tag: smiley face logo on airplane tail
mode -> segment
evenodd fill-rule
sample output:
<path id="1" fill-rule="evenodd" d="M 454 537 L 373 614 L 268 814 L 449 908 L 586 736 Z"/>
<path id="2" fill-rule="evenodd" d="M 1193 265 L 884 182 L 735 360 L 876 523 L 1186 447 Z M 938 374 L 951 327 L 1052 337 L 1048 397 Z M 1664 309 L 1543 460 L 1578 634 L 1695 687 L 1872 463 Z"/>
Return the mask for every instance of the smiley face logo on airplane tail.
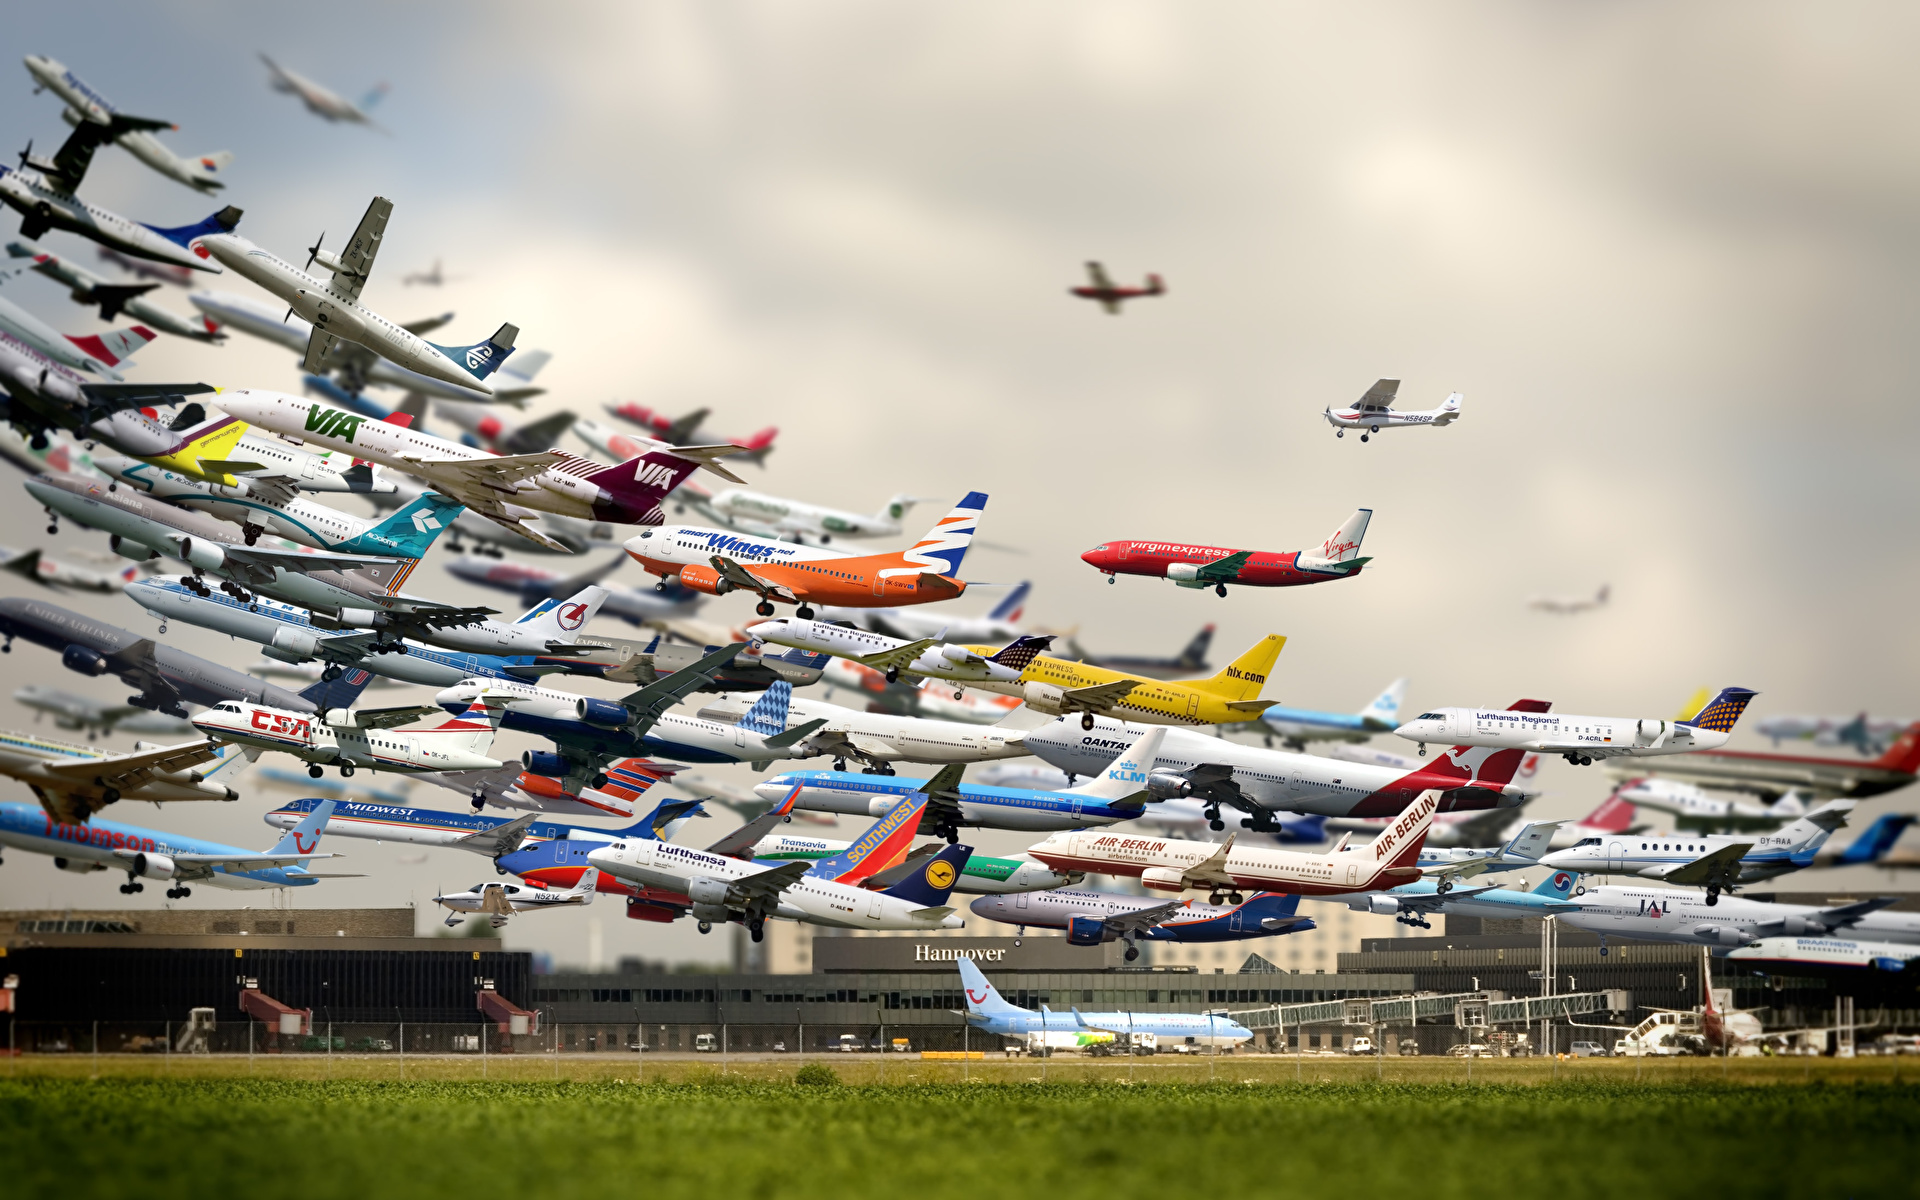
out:
<path id="1" fill-rule="evenodd" d="M 924 874 L 927 884 L 937 890 L 950 890 L 956 879 L 956 870 L 950 862 L 937 859 L 929 865 Z"/>
<path id="2" fill-rule="evenodd" d="M 575 602 L 561 605 L 556 613 L 556 621 L 561 628 L 570 631 L 578 629 L 584 622 L 588 604 Z"/>

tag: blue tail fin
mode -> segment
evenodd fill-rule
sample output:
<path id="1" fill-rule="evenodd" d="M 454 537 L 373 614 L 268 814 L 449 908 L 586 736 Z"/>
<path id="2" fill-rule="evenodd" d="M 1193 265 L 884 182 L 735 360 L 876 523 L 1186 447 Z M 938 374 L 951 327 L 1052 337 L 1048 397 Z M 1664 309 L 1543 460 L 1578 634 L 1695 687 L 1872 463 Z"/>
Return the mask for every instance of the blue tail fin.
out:
<path id="1" fill-rule="evenodd" d="M 667 800 L 659 804 L 650 814 L 635 824 L 623 829 L 607 831 L 611 836 L 656 841 L 668 841 L 689 818 L 706 815 L 701 800 Z"/>
<path id="2" fill-rule="evenodd" d="M 317 803 L 311 812 L 285 834 L 267 853 L 272 855 L 289 854 L 311 854 L 317 852 L 321 837 L 336 806 L 336 801 L 328 799 Z"/>
<path id="3" fill-rule="evenodd" d="M 884 895 L 928 907 L 944 906 L 973 852 L 972 847 L 964 845 L 948 845 L 905 879 L 884 891 Z"/>
<path id="4" fill-rule="evenodd" d="M 469 346 L 443 346 L 428 342 L 446 355 L 477 380 L 483 380 L 495 372 L 513 351 L 513 342 L 519 331 L 512 324 L 505 324 L 487 341 Z"/>
<path id="5" fill-rule="evenodd" d="M 1578 873 L 1565 871 L 1555 871 L 1547 876 L 1541 883 L 1532 890 L 1531 894 L 1564 900 L 1570 896 L 1580 877 Z"/>
<path id="6" fill-rule="evenodd" d="M 350 668 L 333 681 L 319 681 L 305 688 L 299 694 L 314 705 L 317 711 L 323 715 L 333 708 L 351 708 L 373 679 L 373 674 L 362 669 Z"/>
<path id="7" fill-rule="evenodd" d="M 807 669 L 823 670 L 832 657 L 830 655 L 797 649 L 790 649 L 774 657 L 778 661 Z"/>
<path id="8" fill-rule="evenodd" d="M 1918 819 L 1914 815 L 1889 813 L 1879 817 L 1841 852 L 1836 860 L 1836 865 L 1857 865 L 1877 862 L 1885 856 L 1906 829 Z"/>
<path id="9" fill-rule="evenodd" d="M 415 559 L 423 557 L 440 534 L 464 512 L 465 504 L 430 490 L 406 504 L 371 529 L 341 545 L 339 549 L 351 553 L 376 554 Z"/>
<path id="10" fill-rule="evenodd" d="M 186 226 L 167 228 L 150 225 L 144 227 L 185 248 L 196 238 L 230 232 L 238 226 L 244 210 L 230 205 L 201 222 Z M 201 257 L 206 257 L 203 249 Z"/>
<path id="11" fill-rule="evenodd" d="M 1677 723 L 1691 726 L 1707 731 L 1729 733 L 1752 698 L 1759 693 L 1749 689 L 1737 687 L 1729 687 L 1721 690 L 1718 696 L 1691 718 Z"/>
<path id="12" fill-rule="evenodd" d="M 792 685 L 785 680 L 776 680 L 763 694 L 740 720 L 739 726 L 747 731 L 767 736 L 772 736 L 784 732 L 792 693 Z"/>
<path id="13" fill-rule="evenodd" d="M 989 614 L 990 619 L 1007 622 L 1017 622 L 1020 616 L 1032 586 L 1031 581 L 1022 581 L 1016 585 L 1001 602 L 992 609 Z"/>

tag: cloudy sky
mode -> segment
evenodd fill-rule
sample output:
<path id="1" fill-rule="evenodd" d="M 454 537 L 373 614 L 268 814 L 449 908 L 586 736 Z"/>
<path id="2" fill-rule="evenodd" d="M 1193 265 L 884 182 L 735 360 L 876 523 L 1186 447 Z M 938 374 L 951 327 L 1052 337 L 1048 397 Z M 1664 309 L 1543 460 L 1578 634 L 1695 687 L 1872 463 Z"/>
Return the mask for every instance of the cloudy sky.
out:
<path id="1" fill-rule="evenodd" d="M 129 112 L 177 121 L 179 151 L 234 150 L 227 198 L 247 210 L 241 232 L 288 257 L 323 231 L 337 244 L 377 192 L 397 205 L 367 301 L 399 320 L 452 308 L 448 342 L 478 341 L 505 319 L 554 356 L 536 412 L 631 400 L 672 409 L 711 406 L 722 430 L 781 426 L 780 448 L 755 482 L 784 495 L 869 510 L 891 494 L 991 494 L 984 536 L 1016 550 L 976 552 L 965 573 L 982 582 L 1036 581 L 1029 617 L 1098 649 L 1169 653 L 1212 621 L 1221 660 L 1269 631 L 1290 637 L 1267 695 L 1348 710 L 1403 673 L 1415 706 L 1546 697 L 1573 711 L 1665 716 L 1701 685 L 1759 688 L 1752 713 L 1920 713 L 1911 699 L 1916 317 L 1915 15 L 1902 5 L 1192 4 L 681 3 L 283 7 L 212 3 L 46 6 L 14 15 L 15 51 L 58 57 Z M 1077 554 L 1108 537 L 1177 538 L 1284 550 L 1316 542 L 1361 505 L 1377 512 L 1365 548 L 1379 564 L 1351 583 L 1223 600 L 1139 579 L 1108 588 Z M 160 344 L 143 353 L 136 377 L 295 388 L 291 356 L 260 344 Z M 1465 392 L 1465 417 L 1453 427 L 1337 441 L 1319 414 L 1395 376 L 1411 407 Z M 86 184 L 94 202 L 158 224 L 188 223 L 218 206 L 109 149 Z M 267 88 L 260 50 L 350 96 L 388 81 L 377 130 L 330 126 Z M 110 887 L 16 853 L 0 872 L 0 906 L 109 903 Z M 335 903 L 399 903 L 479 870 L 445 856 L 328 890 Z M 1095 257 L 1123 280 L 1161 272 L 1170 292 L 1113 318 L 1064 294 Z M 55 102 L 18 69 L 3 125 L 16 144 L 50 148 L 64 133 Z M 250 844 L 265 840 L 254 798 L 217 811 L 114 814 Z M 1584 813 L 1605 793 L 1597 772 L 1548 766 L 1546 816 Z M 700 956 L 698 937 L 608 920 L 608 951 Z M 8 282 L 5 294 L 74 333 L 99 324 L 39 278 Z M 1584 593 L 1610 583 L 1611 607 L 1575 620 L 1528 612 L 1530 595 Z M 27 648 L 8 663 L 105 699 L 120 694 Z M 577 960 L 585 939 L 527 922 L 509 938 Z M 122 599 L 72 603 L 143 631 L 151 621 Z M 455 280 L 435 293 L 399 281 L 438 258 Z M 191 633 L 180 644 L 231 657 L 247 650 Z M 429 562 L 416 583 L 468 599 Z M 47 244 L 85 260 L 83 243 L 56 233 Z M 736 597 L 709 606 L 725 620 L 747 615 Z"/>

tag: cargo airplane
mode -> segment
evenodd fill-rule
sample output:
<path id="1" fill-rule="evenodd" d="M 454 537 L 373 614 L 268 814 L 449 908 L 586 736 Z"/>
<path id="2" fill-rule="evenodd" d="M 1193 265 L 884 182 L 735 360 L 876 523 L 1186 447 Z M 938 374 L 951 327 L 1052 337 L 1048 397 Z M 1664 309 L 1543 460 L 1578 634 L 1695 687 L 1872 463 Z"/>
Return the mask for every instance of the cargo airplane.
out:
<path id="1" fill-rule="evenodd" d="M 1459 418 L 1463 395 L 1457 392 L 1451 393 L 1439 408 L 1423 411 L 1394 410 L 1391 406 L 1400 384 L 1400 380 L 1380 379 L 1353 406 L 1337 410 L 1327 408 L 1323 415 L 1336 429 L 1336 437 L 1343 437 L 1346 429 L 1365 429 L 1359 439 L 1364 442 L 1383 428 L 1429 426 L 1444 427 Z"/>
<path id="2" fill-rule="evenodd" d="M 216 175 L 233 160 L 232 152 L 220 151 L 204 155 L 184 156 L 175 153 L 153 136 L 153 130 L 178 128 L 169 122 L 142 121 L 116 132 L 111 140 L 156 172 L 203 192 L 211 192 L 226 186 Z M 64 102 L 63 118 L 76 127 L 83 121 L 113 128 L 118 111 L 108 100 L 60 62 L 43 56 L 27 55 L 23 62 L 36 83 L 35 91 L 50 90 Z"/>
<path id="3" fill-rule="evenodd" d="M 1398 736 L 1419 743 L 1423 756 L 1428 741 L 1496 748 L 1517 748 L 1543 754 L 1558 754 L 1573 764 L 1590 765 L 1595 758 L 1650 758 L 1724 747 L 1734 726 L 1756 692 L 1746 688 L 1728 687 L 1692 718 L 1685 720 L 1608 718 L 1548 713 L 1547 702 L 1533 702 L 1535 707 L 1500 710 L 1445 708 L 1429 710 L 1394 731 Z"/>
<path id="4" fill-rule="evenodd" d="M 1157 274 L 1147 274 L 1145 287 L 1134 287 L 1114 284 L 1099 261 L 1089 261 L 1085 264 L 1090 284 L 1069 288 L 1071 296 L 1098 301 L 1107 313 L 1117 315 L 1121 313 L 1123 302 L 1130 299 L 1166 294 L 1163 278 Z"/>
<path id="5" fill-rule="evenodd" d="M 1227 586 L 1286 587 L 1320 583 L 1356 576 L 1372 560 L 1358 554 L 1373 510 L 1360 508 L 1317 549 L 1278 553 L 1153 541 L 1119 541 L 1104 543 L 1083 554 L 1081 559 L 1107 575 L 1110 585 L 1122 574 L 1164 578 L 1183 588 L 1202 589 L 1212 587 L 1221 598 L 1227 595 Z"/>

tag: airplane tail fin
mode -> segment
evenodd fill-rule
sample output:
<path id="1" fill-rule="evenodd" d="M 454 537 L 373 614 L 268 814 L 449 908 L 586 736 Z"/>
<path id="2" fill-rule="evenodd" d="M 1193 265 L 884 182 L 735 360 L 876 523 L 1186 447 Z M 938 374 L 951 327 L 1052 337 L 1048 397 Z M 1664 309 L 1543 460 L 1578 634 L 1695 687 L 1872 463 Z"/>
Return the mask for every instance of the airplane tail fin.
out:
<path id="1" fill-rule="evenodd" d="M 1315 568 L 1324 569 L 1350 563 L 1359 565 L 1368 560 L 1360 559 L 1360 551 L 1373 511 L 1365 508 L 1357 510 L 1313 552 L 1303 551 L 1298 560 L 1300 567 L 1308 569 Z"/>
<path id="2" fill-rule="evenodd" d="M 234 156 L 233 152 L 223 150 L 208 154 L 191 157 L 188 161 L 203 174 L 209 177 L 207 181 L 215 186 L 222 186 L 210 178 L 232 163 Z"/>
<path id="3" fill-rule="evenodd" d="M 947 845 L 905 879 L 885 889 L 883 895 L 930 908 L 944 906 L 973 852 L 972 847 L 964 845 Z"/>
<path id="4" fill-rule="evenodd" d="M 1021 635 L 999 651 L 989 657 L 988 661 L 1016 670 L 1024 670 L 1031 661 L 1050 646 L 1053 639 L 1052 635 Z"/>
<path id="5" fill-rule="evenodd" d="M 555 641 L 567 641 L 591 622 L 611 593 L 609 589 L 593 583 L 563 600 L 546 600 L 536 605 L 515 622 L 515 626 Z"/>
<path id="6" fill-rule="evenodd" d="M 1735 687 L 1722 688 L 1719 694 L 1693 717 L 1680 723 L 1690 725 L 1706 731 L 1729 733 L 1753 697 L 1759 693 L 1750 689 Z"/>
<path id="7" fill-rule="evenodd" d="M 928 798 L 924 791 L 916 791 L 894 806 L 847 849 L 816 864 L 807 873 L 813 876 L 853 885 L 904 860 L 919 829 Z"/>
<path id="8" fill-rule="evenodd" d="M 197 238 L 232 232 L 239 224 L 243 214 L 243 209 L 230 205 L 197 224 L 167 228 L 150 225 L 144 227 L 184 248 L 191 248 L 191 243 Z M 204 247 L 199 253 L 203 257 L 207 257 Z"/>
<path id="9" fill-rule="evenodd" d="M 1176 662 L 1177 667 L 1182 670 L 1204 670 L 1207 664 L 1207 657 L 1216 628 L 1214 624 L 1208 623 L 1197 633 L 1177 657 Z"/>
<path id="10" fill-rule="evenodd" d="M 1402 677 L 1394 681 L 1357 714 L 1361 718 L 1380 722 L 1388 728 L 1399 724 L 1398 714 L 1403 701 L 1408 682 L 1408 678 Z"/>
<path id="11" fill-rule="evenodd" d="M 1443 426 L 1451 423 L 1460 415 L 1463 393 L 1453 392 L 1447 398 L 1440 407 L 1440 414 L 1434 418 L 1433 424 Z"/>
<path id="12" fill-rule="evenodd" d="M 349 668 L 334 680 L 317 682 L 301 690 L 300 695 L 313 704 L 317 712 L 324 714 L 335 708 L 351 708 L 375 677 L 370 672 L 357 668 Z"/>
<path id="13" fill-rule="evenodd" d="M 582 895 L 582 904 L 589 904 L 593 902 L 600 873 L 598 867 L 589 867 L 582 874 L 574 886 L 568 890 L 568 895 Z"/>
<path id="14" fill-rule="evenodd" d="M 1006 1001 L 973 962 L 970 958 L 960 957 L 955 960 L 962 980 L 967 1015 L 989 1017 L 1004 1014 L 1029 1012 Z"/>
<path id="15" fill-rule="evenodd" d="M 140 349 L 157 338 L 157 333 L 143 325 L 135 325 L 122 329 L 110 330 L 100 334 L 82 335 L 65 335 L 67 340 L 92 358 L 110 367 L 129 365 L 128 360 Z"/>
<path id="16" fill-rule="evenodd" d="M 1510 859 L 1537 860 L 1551 849 L 1553 833 L 1561 822 L 1557 821 L 1529 822 L 1502 848 L 1502 857 Z"/>
<path id="17" fill-rule="evenodd" d="M 1696 691 L 1690 699 L 1682 705 L 1676 715 L 1676 721 L 1689 721 L 1705 707 L 1711 694 L 1708 688 L 1702 687 Z"/>
<path id="18" fill-rule="evenodd" d="M 1016 584 L 1002 600 L 988 613 L 991 620 L 1006 622 L 1018 622 L 1032 587 L 1031 581 L 1024 580 Z"/>
<path id="19" fill-rule="evenodd" d="M 610 836 L 653 841 L 669 841 L 689 819 L 706 813 L 701 800 L 664 800 L 648 815 L 629 827 L 607 831 Z"/>
<path id="20" fill-rule="evenodd" d="M 940 575 L 956 579 L 977 527 L 979 519 L 987 503 L 987 493 L 970 491 L 946 516 L 942 518 L 911 548 L 903 552 L 904 560 Z"/>
<path id="21" fill-rule="evenodd" d="M 1802 865 L 1808 863 L 1833 832 L 1845 825 L 1847 816 L 1857 805 L 1857 801 L 1849 799 L 1837 799 L 1817 807 L 1801 818 L 1783 827 L 1770 837 L 1778 844 L 1778 839 L 1791 839 L 1787 842 L 1789 858 Z"/>
<path id="22" fill-rule="evenodd" d="M 1878 818 L 1837 856 L 1834 865 L 1860 865 L 1881 861 L 1906 829 L 1920 819 L 1911 814 L 1886 813 Z"/>
<path id="23" fill-rule="evenodd" d="M 1162 276 L 1156 273 L 1149 273 L 1146 277 L 1146 295 L 1163 295 L 1167 290 Z"/>
<path id="24" fill-rule="evenodd" d="M 1422 793 L 1405 809 L 1368 846 L 1365 851 L 1377 866 L 1383 868 L 1396 868 L 1414 866 L 1439 807 L 1440 793 L 1436 790 L 1429 790 Z"/>
<path id="25" fill-rule="evenodd" d="M 1142 794 L 1148 777 L 1154 768 L 1160 748 L 1164 742 L 1167 726 L 1156 726 L 1135 740 L 1127 750 L 1115 758 L 1101 776 L 1071 790 L 1066 794 L 1109 802 L 1128 800 Z"/>
<path id="26" fill-rule="evenodd" d="M 1909 774 L 1920 773 L 1920 722 L 1915 722 L 1907 727 L 1898 739 L 1872 765 L 1880 768 Z"/>
<path id="27" fill-rule="evenodd" d="M 1555 871 L 1547 876 L 1539 885 L 1532 889 L 1532 894 L 1564 900 L 1570 896 L 1580 877 L 1578 873 L 1565 871 Z"/>
<path id="28" fill-rule="evenodd" d="M 506 322 L 486 341 L 468 346 L 445 346 L 428 342 L 452 360 L 477 381 L 485 380 L 497 370 L 513 352 L 513 343 L 519 332 L 518 327 Z"/>
<path id="29" fill-rule="evenodd" d="M 306 855 L 316 853 L 323 833 L 336 806 L 336 800 L 326 799 L 317 803 L 311 812 L 282 836 L 266 853 L 271 855 L 290 854 Z"/>
<path id="30" fill-rule="evenodd" d="M 916 497 L 903 493 L 892 496 L 880 509 L 876 514 L 876 519 L 899 521 L 919 502 Z"/>
<path id="31" fill-rule="evenodd" d="M 381 81 L 368 90 L 359 100 L 357 107 L 364 112 L 369 111 L 379 103 L 390 90 L 390 84 Z"/>
<path id="32" fill-rule="evenodd" d="M 662 448 L 649 450 L 631 459 L 588 476 L 589 480 L 602 487 L 624 506 L 633 511 L 651 516 L 658 513 L 665 498 L 702 466 L 707 466 L 730 478 L 731 474 L 703 456 L 683 454 L 679 449 L 670 450 Z"/>
<path id="33" fill-rule="evenodd" d="M 1284 636 L 1268 634 L 1261 642 L 1255 644 L 1214 677 L 1199 681 L 1189 681 L 1188 685 L 1230 701 L 1246 701 L 1256 699 L 1266 683 L 1269 674 L 1287 640 Z"/>
<path id="34" fill-rule="evenodd" d="M 1608 833 L 1621 833 L 1627 831 L 1632 825 L 1637 813 L 1635 805 L 1616 794 L 1610 796 L 1579 822 L 1582 826 Z"/>
<path id="35" fill-rule="evenodd" d="M 419 731 L 418 736 L 433 736 L 446 739 L 456 751 L 484 756 L 492 746 L 505 712 L 505 701 L 496 695 L 483 692 L 474 699 L 465 712 L 432 729 Z"/>
<path id="36" fill-rule="evenodd" d="M 764 736 L 773 736 L 785 731 L 792 695 L 792 684 L 782 678 L 771 684 L 738 723 L 744 730 Z"/>
<path id="37" fill-rule="evenodd" d="M 343 545 L 341 549 L 350 553 L 382 554 L 415 559 L 424 557 L 438 536 L 458 519 L 465 507 L 462 502 L 428 490 L 403 506 L 369 530 Z"/>

